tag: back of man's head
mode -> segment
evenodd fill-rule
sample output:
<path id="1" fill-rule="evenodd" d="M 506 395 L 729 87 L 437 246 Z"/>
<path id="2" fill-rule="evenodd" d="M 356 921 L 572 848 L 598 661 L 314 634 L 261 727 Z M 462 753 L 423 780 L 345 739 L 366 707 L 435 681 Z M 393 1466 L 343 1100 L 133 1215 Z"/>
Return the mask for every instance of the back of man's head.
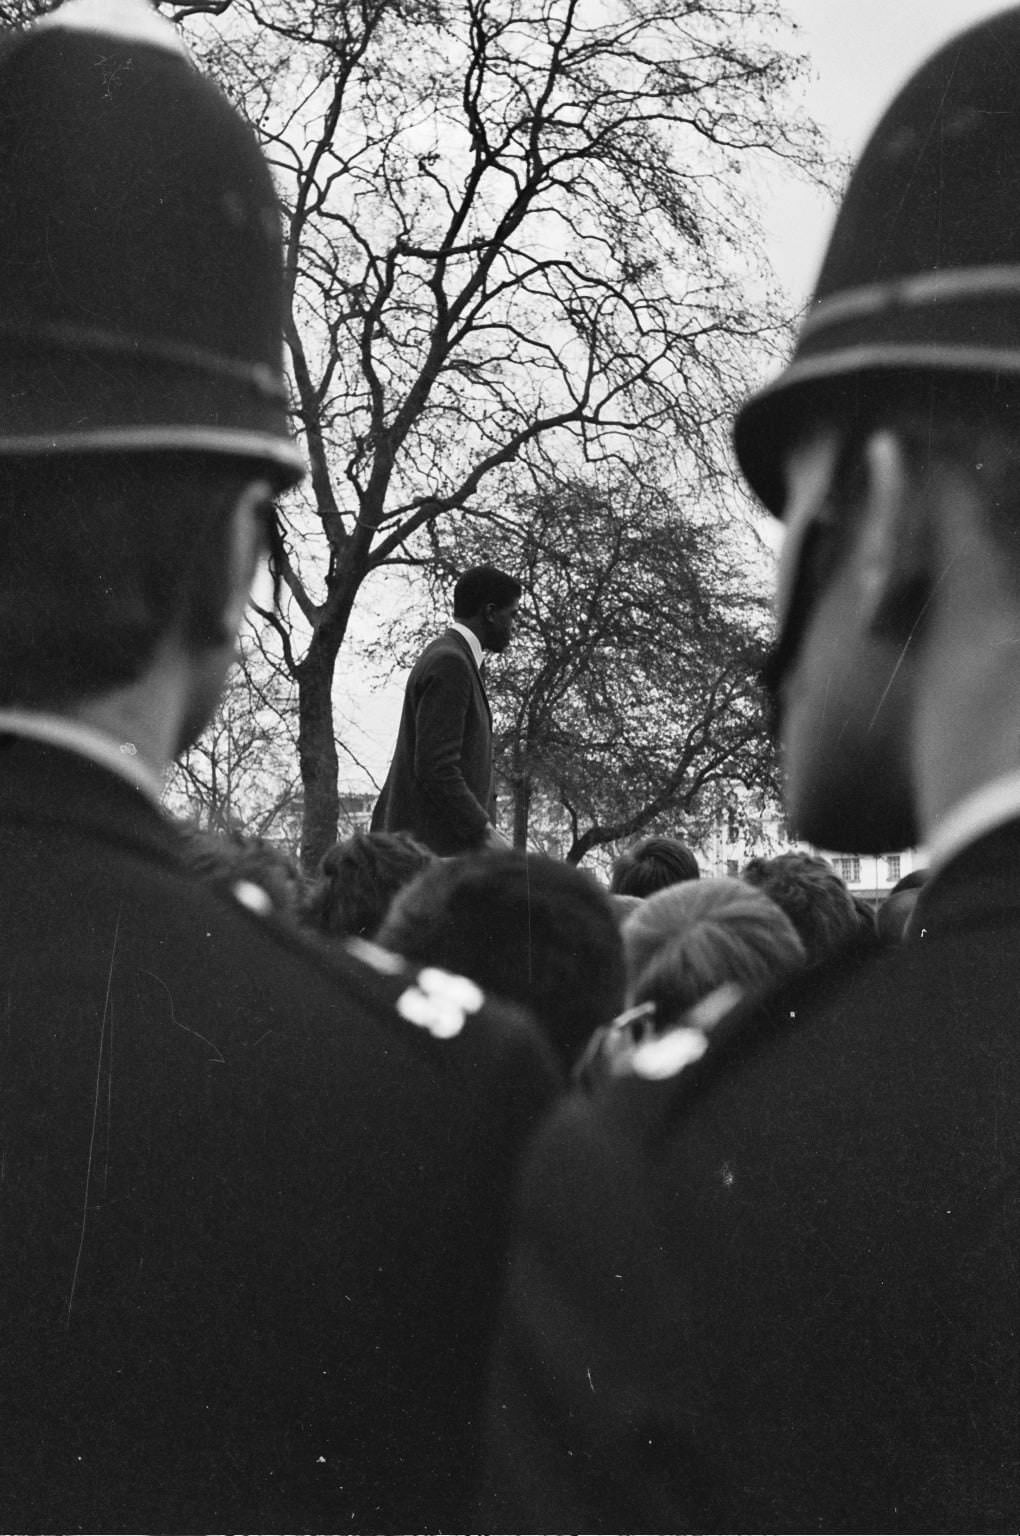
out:
<path id="1" fill-rule="evenodd" d="M 623 1000 L 623 956 L 618 926 L 607 894 L 589 874 L 569 864 L 542 856 L 507 850 L 436 861 L 398 895 L 378 933 L 378 940 L 419 965 L 434 965 L 468 976 L 486 989 L 529 1008 L 553 1044 L 565 1067 L 573 1062 L 594 1030 L 614 1017 Z"/>
<path id="2" fill-rule="evenodd" d="M 161 640 L 172 633 L 194 654 L 230 642 L 222 617 L 227 606 L 231 517 L 252 472 L 240 463 L 203 455 L 165 454 L 90 454 L 0 459 L 0 648 L 6 661 L 0 672 L 0 706 L 57 707 L 134 682 L 147 669 Z"/>
<path id="3" fill-rule="evenodd" d="M 128 682 L 146 669 L 158 640 L 173 631 L 187 651 L 223 644 L 230 520 L 247 486 L 264 483 L 265 496 L 300 477 L 300 461 L 289 438 L 282 370 L 282 286 L 279 220 L 270 175 L 252 135 L 220 92 L 195 70 L 170 25 L 140 0 L 73 0 L 34 28 L 8 35 L 0 46 L 0 185 L 5 209 L 0 231 L 0 548 L 0 639 L 5 659 L 1 703 L 51 706 Z"/>
<path id="4" fill-rule="evenodd" d="M 627 1000 L 632 1006 L 654 1002 L 659 1029 L 678 1019 L 689 1008 L 723 984 L 733 984 L 749 995 L 763 990 L 804 964 L 804 949 L 791 921 L 767 895 L 736 879 L 719 878 L 670 886 L 647 898 L 626 920 L 622 928 L 628 980 Z"/>
<path id="5" fill-rule="evenodd" d="M 770 858 L 757 857 L 750 860 L 742 872 L 743 880 L 765 893 L 789 918 L 803 943 L 809 963 L 813 963 L 849 944 L 859 937 L 859 920 L 851 895 L 845 884 L 825 860 L 813 855 L 792 851 Z"/>
<path id="6" fill-rule="evenodd" d="M 398 892 L 434 861 L 435 856 L 408 832 L 358 832 L 336 845 L 323 856 L 303 909 L 303 920 L 308 928 L 331 938 L 373 938 Z"/>
<path id="7" fill-rule="evenodd" d="M 883 944 L 894 945 L 902 941 L 928 876 L 928 869 L 914 869 L 899 880 L 886 895 L 878 911 L 876 924 L 878 938 Z"/>
<path id="8" fill-rule="evenodd" d="M 613 865 L 610 890 L 615 894 L 642 897 L 646 897 L 673 884 L 700 878 L 700 870 L 696 857 L 689 847 L 678 839 L 664 836 L 654 836 L 643 839 L 624 851 Z"/>

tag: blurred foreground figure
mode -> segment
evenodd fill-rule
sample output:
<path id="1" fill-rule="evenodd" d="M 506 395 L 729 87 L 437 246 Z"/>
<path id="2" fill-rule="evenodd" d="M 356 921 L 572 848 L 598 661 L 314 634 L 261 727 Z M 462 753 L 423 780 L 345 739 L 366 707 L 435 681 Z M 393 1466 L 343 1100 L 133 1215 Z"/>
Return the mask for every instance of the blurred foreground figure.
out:
<path id="1" fill-rule="evenodd" d="M 1020 11 L 1012 9 L 947 45 L 902 91 L 878 128 L 851 181 L 792 366 L 739 416 L 736 445 L 748 480 L 789 526 L 780 574 L 777 685 L 791 819 L 800 835 L 826 848 L 867 852 L 927 843 L 933 867 L 905 944 L 833 958 L 714 1025 L 701 1003 L 672 1034 L 646 1044 L 598 1095 L 561 1108 L 530 1151 L 508 1315 L 493 1394 L 488 1530 L 1003 1532 L 1020 1524 L 1020 1421 L 1017 1398 L 1020 916 L 1020 688 Z"/>
<path id="2" fill-rule="evenodd" d="M 0 52 L 0 887 L 0 1222 L 5 1252 L 0 1294 L 0 1528 L 6 1531 L 459 1530 L 475 1458 L 481 1375 L 501 1269 L 505 1200 L 514 1154 L 554 1080 L 537 1039 L 517 1020 L 487 1012 L 473 983 L 312 957 L 299 937 L 194 875 L 158 803 L 163 768 L 206 722 L 222 687 L 257 562 L 275 533 L 271 497 L 301 475 L 287 431 L 281 360 L 280 224 L 269 174 L 247 128 L 183 55 L 173 29 L 140 3 L 84 1 L 5 41 Z"/>

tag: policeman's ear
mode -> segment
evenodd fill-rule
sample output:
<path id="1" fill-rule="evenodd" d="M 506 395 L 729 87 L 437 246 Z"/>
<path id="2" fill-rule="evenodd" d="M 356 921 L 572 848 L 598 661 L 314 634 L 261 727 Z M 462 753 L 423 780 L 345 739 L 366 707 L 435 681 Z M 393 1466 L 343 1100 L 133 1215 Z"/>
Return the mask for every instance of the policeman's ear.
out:
<path id="1" fill-rule="evenodd" d="M 256 481 L 245 487 L 234 507 L 229 524 L 227 542 L 227 580 L 224 591 L 224 606 L 222 616 L 222 629 L 225 640 L 232 642 L 241 627 L 257 572 L 266 553 L 266 525 L 265 508 L 272 495 L 271 487 L 264 481 Z"/>
<path id="2" fill-rule="evenodd" d="M 911 638 L 922 617 L 930 594 L 933 541 L 925 479 L 903 439 L 890 429 L 873 432 L 864 446 L 861 466 L 864 476 L 860 533 L 856 548 L 862 622 L 876 634 L 901 645 Z"/>

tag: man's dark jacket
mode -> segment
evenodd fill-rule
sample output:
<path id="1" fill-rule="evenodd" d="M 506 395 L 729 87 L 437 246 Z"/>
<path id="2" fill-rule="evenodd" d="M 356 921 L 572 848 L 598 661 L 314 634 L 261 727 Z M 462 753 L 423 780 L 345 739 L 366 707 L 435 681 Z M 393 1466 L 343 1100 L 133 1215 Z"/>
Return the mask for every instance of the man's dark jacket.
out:
<path id="1" fill-rule="evenodd" d="M 465 638 L 451 628 L 427 646 L 413 666 L 406 685 L 398 737 L 391 765 L 372 819 L 372 830 L 408 831 L 439 855 L 453 855 L 477 848 L 494 813 L 491 717 L 482 681 Z"/>
<path id="2" fill-rule="evenodd" d="M 925 936 L 894 951 L 827 964 L 717 1027 L 703 1056 L 663 1081 L 620 1077 L 590 1100 L 570 1099 L 537 1137 L 528 1159 L 508 1314 L 492 1399 L 490 1495 L 480 1529 L 530 1531 L 1002 1532 L 1020 1527 L 1020 1418 L 1017 1371 L 1020 1330 L 1020 875 L 1020 823 L 992 834 L 950 863 L 918 906 Z"/>
<path id="3" fill-rule="evenodd" d="M 505 1199 L 516 1152 L 551 1092 L 546 1059 L 526 1024 L 504 1013 L 461 1009 L 442 978 L 318 957 L 288 932 L 192 879 L 179 861 L 174 828 L 130 785 L 76 755 L 0 736 L 0 1396 L 0 1530 L 92 1531 L 325 1530 L 389 1531 L 459 1529 L 474 1464 L 482 1374 L 503 1261 Z"/>

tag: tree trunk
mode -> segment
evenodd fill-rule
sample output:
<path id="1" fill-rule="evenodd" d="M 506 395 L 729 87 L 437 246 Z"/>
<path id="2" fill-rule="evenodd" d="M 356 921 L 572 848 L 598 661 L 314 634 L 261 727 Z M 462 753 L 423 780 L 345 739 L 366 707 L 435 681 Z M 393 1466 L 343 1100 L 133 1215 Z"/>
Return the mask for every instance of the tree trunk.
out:
<path id="1" fill-rule="evenodd" d="M 332 686 L 337 651 L 323 648 L 317 636 L 297 671 L 298 691 L 298 752 L 304 799 L 300 855 L 303 868 L 310 873 L 314 871 L 323 855 L 337 840 L 339 814 L 338 759 L 333 725 Z"/>
<path id="2" fill-rule="evenodd" d="M 513 824 L 512 841 L 515 849 L 526 849 L 528 836 L 533 787 L 531 773 L 524 772 L 514 775 L 512 792 L 513 806 Z"/>
<path id="3" fill-rule="evenodd" d="M 337 842 L 339 821 L 338 756 L 335 736 L 332 692 L 338 657 L 346 635 L 353 606 L 369 567 L 363 554 L 347 550 L 347 558 L 337 562 L 335 585 L 324 614 L 303 659 L 293 671 L 298 687 L 298 753 L 303 792 L 303 809 L 300 857 L 303 869 L 313 873 L 324 854 Z"/>

